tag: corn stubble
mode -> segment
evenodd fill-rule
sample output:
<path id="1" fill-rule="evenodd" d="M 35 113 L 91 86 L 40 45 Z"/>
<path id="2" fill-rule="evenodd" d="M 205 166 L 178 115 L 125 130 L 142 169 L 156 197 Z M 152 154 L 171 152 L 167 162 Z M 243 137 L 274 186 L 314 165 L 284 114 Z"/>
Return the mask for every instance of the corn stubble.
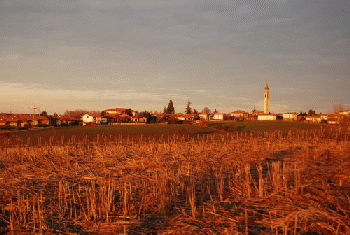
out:
<path id="1" fill-rule="evenodd" d="M 146 136 L 136 139 L 118 135 L 98 136 L 93 142 L 83 137 L 80 141 L 74 137 L 66 143 L 59 138 L 40 139 L 37 145 L 31 145 L 31 139 L 25 144 L 14 146 L 7 146 L 8 142 L 4 141 L 0 151 L 0 232 L 14 233 L 109 234 L 305 234 L 347 234 L 350 229 L 350 189 L 350 147 L 348 139 L 349 131 L 340 129 L 324 129 L 320 130 L 269 131 L 260 133 L 235 132 L 197 136 L 180 134 L 176 135 Z"/>

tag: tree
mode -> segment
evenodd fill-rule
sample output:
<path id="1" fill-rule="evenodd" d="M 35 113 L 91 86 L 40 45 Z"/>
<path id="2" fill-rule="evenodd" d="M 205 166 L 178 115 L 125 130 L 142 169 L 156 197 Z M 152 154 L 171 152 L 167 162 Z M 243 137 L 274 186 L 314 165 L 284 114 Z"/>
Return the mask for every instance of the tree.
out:
<path id="1" fill-rule="evenodd" d="M 139 113 L 139 117 L 141 118 L 145 117 L 146 118 L 150 117 L 153 115 L 148 111 L 143 111 Z"/>
<path id="2" fill-rule="evenodd" d="M 194 108 L 193 113 L 196 115 L 198 115 L 198 111 L 195 109 Z"/>
<path id="3" fill-rule="evenodd" d="M 41 116 L 47 116 L 47 112 L 46 111 L 42 111 L 40 115 Z"/>
<path id="4" fill-rule="evenodd" d="M 311 109 L 308 111 L 308 116 L 310 116 L 315 115 L 315 111 Z"/>
<path id="5" fill-rule="evenodd" d="M 175 110 L 173 105 L 173 101 L 171 100 L 169 100 L 168 106 L 166 110 L 166 113 L 169 114 L 175 114 Z"/>
<path id="6" fill-rule="evenodd" d="M 191 114 L 192 112 L 192 108 L 190 107 L 191 105 L 191 103 L 188 99 L 187 105 L 185 111 L 186 114 Z"/>
<path id="7" fill-rule="evenodd" d="M 344 110 L 344 108 L 342 104 L 335 104 L 333 107 L 333 112 L 339 112 Z"/>
<path id="8" fill-rule="evenodd" d="M 216 113 L 218 113 L 217 109 L 215 109 L 214 111 L 214 115 Z"/>
<path id="9" fill-rule="evenodd" d="M 208 107 L 204 107 L 202 111 L 202 113 L 204 113 L 208 114 L 208 115 L 212 113 L 210 109 Z"/>
<path id="10" fill-rule="evenodd" d="M 126 109 L 125 113 L 130 116 L 132 116 L 132 112 L 131 114 L 132 110 L 131 108 L 127 109 Z"/>

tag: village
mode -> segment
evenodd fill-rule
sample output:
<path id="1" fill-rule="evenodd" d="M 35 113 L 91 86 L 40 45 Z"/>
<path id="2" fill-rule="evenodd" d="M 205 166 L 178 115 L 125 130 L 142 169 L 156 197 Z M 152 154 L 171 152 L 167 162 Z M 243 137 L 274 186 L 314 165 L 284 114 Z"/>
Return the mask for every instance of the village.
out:
<path id="1" fill-rule="evenodd" d="M 189 101 L 186 108 L 186 113 L 175 113 L 172 100 L 170 100 L 167 108 L 165 107 L 163 113 L 145 111 L 139 112 L 131 109 L 121 108 L 114 108 L 105 110 L 101 112 L 66 112 L 65 115 L 47 115 L 45 111 L 40 114 L 24 114 L 0 113 L 0 128 L 3 129 L 41 127 L 53 126 L 94 125 L 135 125 L 155 123 L 172 124 L 202 124 L 208 122 L 239 121 L 294 121 L 316 123 L 335 124 L 339 124 L 350 121 L 350 110 L 340 110 L 336 112 L 332 112 L 327 114 L 316 114 L 314 110 L 309 109 L 308 113 L 304 112 L 290 112 L 279 114 L 271 114 L 269 111 L 270 95 L 268 82 L 264 89 L 264 111 L 259 111 L 254 108 L 250 113 L 242 110 L 237 110 L 230 113 L 220 113 L 215 110 L 213 113 L 206 107 L 200 113 L 190 107 Z"/>

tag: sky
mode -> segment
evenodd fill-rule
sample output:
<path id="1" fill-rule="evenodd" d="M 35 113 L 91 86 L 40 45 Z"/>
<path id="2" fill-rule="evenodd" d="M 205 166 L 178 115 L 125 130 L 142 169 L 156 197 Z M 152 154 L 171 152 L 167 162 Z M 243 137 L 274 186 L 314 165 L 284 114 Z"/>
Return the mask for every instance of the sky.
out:
<path id="1" fill-rule="evenodd" d="M 324 113 L 331 111 L 335 104 L 343 104 L 346 109 L 350 109 L 350 10 L 349 0 L 103 0 L 99 1 L 85 0 L 0 0 L 0 113 L 33 113 L 32 107 L 39 107 L 41 111 L 62 114 L 67 110 L 83 109 L 100 111 L 112 108 L 131 108 L 135 110 L 162 111 L 169 101 L 173 101 L 176 113 L 184 112 L 188 101 L 192 102 L 192 108 L 200 111 L 205 107 L 225 113 L 229 113 L 239 109 L 250 112 L 254 108 L 263 111 L 263 92 L 267 80 L 270 88 L 270 112 L 275 113 L 307 111 L 311 109 Z"/>

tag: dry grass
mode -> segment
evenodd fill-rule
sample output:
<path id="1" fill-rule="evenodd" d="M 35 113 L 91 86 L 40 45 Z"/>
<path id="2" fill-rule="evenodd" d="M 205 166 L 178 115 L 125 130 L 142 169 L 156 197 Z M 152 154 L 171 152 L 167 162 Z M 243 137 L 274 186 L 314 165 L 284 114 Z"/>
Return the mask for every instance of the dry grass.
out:
<path id="1" fill-rule="evenodd" d="M 350 229 L 350 157 L 349 130 L 335 129 L 267 131 L 259 133 L 235 132 L 197 136 L 176 134 L 169 136 L 142 136 L 136 140 L 123 136 L 98 136 L 93 142 L 86 138 L 65 140 L 56 136 L 45 140 L 34 140 L 39 144 L 32 145 L 33 139 L 28 139 L 27 143 L 18 146 L 2 145 L 0 152 L 0 232 L 25 233 L 49 233 L 158 234 L 347 234 Z"/>

